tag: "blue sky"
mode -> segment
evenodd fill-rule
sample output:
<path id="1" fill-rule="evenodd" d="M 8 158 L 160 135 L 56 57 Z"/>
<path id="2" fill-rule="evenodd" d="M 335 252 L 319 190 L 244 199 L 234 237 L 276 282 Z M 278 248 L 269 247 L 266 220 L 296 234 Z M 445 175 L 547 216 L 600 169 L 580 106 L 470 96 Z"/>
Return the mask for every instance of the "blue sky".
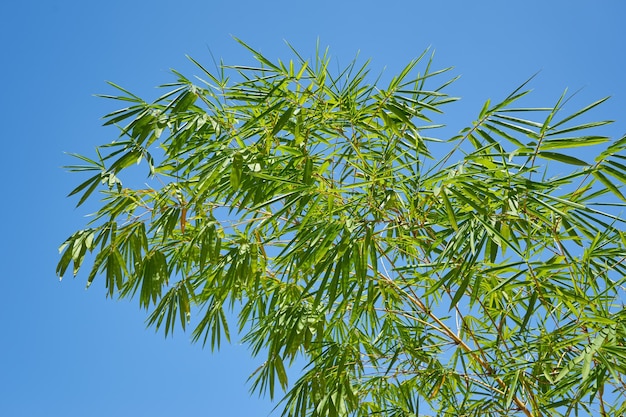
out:
<path id="1" fill-rule="evenodd" d="M 116 131 L 101 127 L 100 117 L 117 105 L 92 95 L 113 92 L 104 82 L 109 79 L 141 96 L 156 98 L 155 86 L 173 80 L 168 68 L 175 68 L 191 75 L 198 73 L 185 58 L 186 53 L 211 66 L 209 51 L 231 64 L 250 63 L 250 54 L 231 39 L 233 34 L 272 58 L 289 58 L 286 39 L 305 55 L 313 55 L 317 38 L 341 64 L 347 64 L 359 50 L 361 58 L 372 58 L 372 69 L 391 75 L 428 47 L 436 50 L 435 67 L 454 66 L 453 74 L 462 78 L 447 91 L 463 100 L 451 106 L 445 120 L 455 131 L 474 120 L 486 98 L 501 99 L 537 71 L 542 71 L 530 86 L 535 89 L 530 104 L 553 105 L 565 88 L 582 91 L 572 100 L 571 111 L 610 94 L 613 98 L 593 114 L 598 118 L 618 121 L 605 132 L 616 137 L 626 133 L 626 54 L 624 50 L 626 5 L 622 0 L 588 1 L 386 1 L 266 1 L 211 2 L 205 1 L 120 1 L 96 2 L 65 0 L 52 2 L 21 0 L 0 4 L 2 111 L 4 202 L 0 207 L 4 233 L 1 268 L 3 298 L 0 304 L 0 416 L 154 416 L 189 415 L 268 416 L 274 405 L 266 398 L 249 397 L 246 379 L 262 359 L 250 359 L 246 348 L 235 340 L 215 354 L 189 342 L 190 335 L 179 332 L 167 339 L 145 326 L 146 313 L 131 302 L 107 299 L 100 281 L 85 292 L 85 274 L 59 282 L 54 274 L 59 246 L 70 233 L 84 225 L 87 212 L 65 197 L 81 178 L 67 173 L 60 167 L 73 162 L 64 152 L 90 153 L 95 146 L 115 139 Z"/>

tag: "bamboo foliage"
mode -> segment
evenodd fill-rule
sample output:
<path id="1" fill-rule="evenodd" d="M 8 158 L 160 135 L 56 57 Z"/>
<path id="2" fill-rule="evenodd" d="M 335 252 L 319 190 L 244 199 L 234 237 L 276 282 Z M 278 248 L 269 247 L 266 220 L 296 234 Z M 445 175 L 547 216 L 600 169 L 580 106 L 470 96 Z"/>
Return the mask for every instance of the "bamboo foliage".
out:
<path id="1" fill-rule="evenodd" d="M 168 335 L 178 326 L 191 329 L 193 339 L 216 349 L 236 331 L 265 363 L 250 376 L 253 390 L 273 397 L 282 390 L 281 410 L 284 416 L 539 416 L 620 415 L 625 413 L 626 315 L 623 305 L 626 270 L 626 237 L 623 217 L 626 177 L 626 137 L 612 139 L 599 133 L 608 121 L 590 121 L 589 116 L 606 98 L 567 114 L 565 95 L 550 107 L 517 107 L 528 99 L 524 84 L 499 103 L 486 102 L 473 123 L 452 138 L 436 137 L 446 104 L 453 102 L 446 70 L 432 70 L 432 57 L 424 53 L 385 85 L 356 60 L 339 71 L 331 70 L 329 53 L 320 50 L 308 61 L 294 50 L 290 62 L 272 61 L 240 41 L 256 58 L 257 66 L 219 66 L 213 73 L 192 59 L 202 75 L 193 81 L 176 72 L 177 81 L 163 86 L 165 94 L 149 103 L 116 85 L 119 95 L 109 97 L 125 106 L 105 116 L 105 124 L 119 128 L 119 139 L 98 147 L 94 157 L 75 155 L 80 162 L 69 170 L 92 175 L 71 191 L 81 205 L 88 200 L 99 207 L 87 227 L 73 233 L 61 247 L 57 275 L 78 274 L 87 253 L 93 253 L 87 283 L 103 278 L 109 296 L 135 297 L 149 313 L 148 322 Z M 292 382 L 287 368 L 295 362 L 307 364 Z M 137 164 L 148 172 L 148 180 L 137 181 Z"/>

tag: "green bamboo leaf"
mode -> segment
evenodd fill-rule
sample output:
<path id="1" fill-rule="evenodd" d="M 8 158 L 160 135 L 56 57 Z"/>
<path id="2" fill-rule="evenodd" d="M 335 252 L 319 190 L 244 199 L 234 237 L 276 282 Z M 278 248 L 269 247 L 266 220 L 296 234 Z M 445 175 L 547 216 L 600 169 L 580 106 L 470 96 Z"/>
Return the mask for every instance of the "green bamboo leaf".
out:
<path id="1" fill-rule="evenodd" d="M 497 114 L 496 118 L 504 120 L 514 123 L 519 127 L 524 126 L 535 127 L 533 128 L 543 129 L 545 126 L 545 122 L 543 123 L 537 122 L 532 120 L 524 119 L 517 117 L 511 116 L 504 114 Z M 554 113 L 554 108 L 553 110 L 551 113 Z M 533 132 L 535 131 L 529 130 Z M 539 134 L 536 135 L 539 136 Z"/>
<path id="2" fill-rule="evenodd" d="M 106 285 L 107 291 L 109 296 L 113 296 L 116 289 L 121 289 L 124 279 L 123 274 L 123 270 L 122 266 L 124 261 L 121 255 L 117 250 L 112 250 L 109 254 L 106 259 Z M 88 281 L 87 284 L 88 288 L 92 283 L 92 281 Z"/>
<path id="3" fill-rule="evenodd" d="M 519 370 L 515 372 L 515 376 L 512 382 L 508 384 L 507 389 L 507 393 L 505 405 L 506 409 L 508 409 L 512 406 L 513 399 L 516 394 L 518 387 L 520 377 L 522 374 L 521 370 Z"/>
<path id="4" fill-rule="evenodd" d="M 626 195 L 625 197 L 619 189 L 619 188 L 615 186 L 613 182 L 609 179 L 601 172 L 597 170 L 593 170 L 595 171 L 592 171 L 592 175 L 597 179 L 619 198 L 624 201 L 626 201 Z"/>
<path id="5" fill-rule="evenodd" d="M 241 153 L 238 152 L 233 155 L 232 165 L 230 171 L 230 186 L 235 190 L 239 189 L 241 182 L 243 171 L 243 157 Z"/>
<path id="6" fill-rule="evenodd" d="M 275 136 L 278 132 L 280 132 L 285 125 L 289 120 L 293 114 L 295 109 L 294 107 L 289 107 L 279 118 L 274 127 L 271 133 L 271 136 Z"/>
<path id="7" fill-rule="evenodd" d="M 501 120 L 491 119 L 491 125 L 495 124 L 523 134 L 527 136 L 536 140 L 539 138 L 538 133 L 531 129 L 515 124 L 507 122 Z"/>
<path id="8" fill-rule="evenodd" d="M 388 109 L 404 123 L 408 124 L 412 124 L 409 118 L 411 115 L 406 113 L 404 109 L 399 106 L 392 103 L 388 103 L 386 107 Z"/>
<path id="9" fill-rule="evenodd" d="M 607 149 L 600 153 L 595 159 L 596 162 L 600 162 L 608 157 L 616 154 L 617 153 L 626 149 L 626 136 L 623 137 L 611 143 L 607 148 Z"/>
<path id="10" fill-rule="evenodd" d="M 194 104 L 197 98 L 197 96 L 195 92 L 191 90 L 188 90 L 184 92 L 174 100 L 172 102 L 169 106 L 172 106 L 171 111 L 174 114 L 178 113 L 182 113 L 188 110 L 190 106 Z"/>
<path id="11" fill-rule="evenodd" d="M 616 169 L 620 170 L 622 173 L 626 173 L 626 165 L 625 165 L 614 160 L 607 159 L 605 163 L 612 166 Z M 620 157 L 619 155 L 615 155 L 615 157 L 619 158 Z M 626 159 L 626 157 L 622 157 L 624 158 L 625 161 Z"/>
<path id="12" fill-rule="evenodd" d="M 144 106 L 134 106 L 115 113 L 112 113 L 104 116 L 103 119 L 107 119 L 106 120 L 103 125 L 105 126 L 118 124 L 120 122 L 136 115 L 144 111 Z"/>
<path id="13" fill-rule="evenodd" d="M 276 355 L 273 360 L 276 373 L 278 377 L 278 379 L 282 389 L 286 389 L 288 385 L 288 380 L 286 372 L 284 366 L 282 358 L 280 356 Z"/>
<path id="14" fill-rule="evenodd" d="M 520 329 L 523 331 L 527 331 L 527 327 L 532 317 L 535 313 L 535 303 L 537 302 L 539 294 L 536 289 L 529 298 L 528 303 L 524 317 L 520 325 Z"/>
<path id="15" fill-rule="evenodd" d="M 100 182 L 102 177 L 101 174 L 97 174 L 82 183 L 68 194 L 68 198 L 69 197 L 78 193 L 87 188 L 81 197 L 76 205 L 77 208 L 82 205 L 93 192 L 96 188 Z"/>
<path id="16" fill-rule="evenodd" d="M 568 116 L 561 120 L 557 123 L 552 126 L 552 129 L 554 129 L 574 119 L 603 103 L 611 97 L 606 97 L 601 99 L 594 102 L 580 110 Z"/>
<path id="17" fill-rule="evenodd" d="M 59 278 L 63 277 L 72 259 L 73 247 L 73 243 L 74 235 L 67 239 L 59 249 L 59 253 L 62 254 L 56 268 L 56 273 Z"/>
<path id="18" fill-rule="evenodd" d="M 526 148 L 526 145 L 522 142 L 513 136 L 501 129 L 497 127 L 494 124 L 486 123 L 485 122 L 484 126 L 491 131 L 495 133 L 499 136 L 514 144 L 516 146 L 522 149 Z"/>
<path id="19" fill-rule="evenodd" d="M 602 171 L 612 176 L 617 179 L 619 184 L 626 184 L 626 170 L 624 170 L 624 166 L 611 161 L 607 161 L 606 163 L 601 166 Z M 621 171 L 610 166 L 608 166 L 609 164 L 617 166 L 623 170 Z"/>
<path id="20" fill-rule="evenodd" d="M 566 149 L 585 146 L 591 146 L 608 142 L 610 138 L 602 136 L 583 136 L 581 137 L 572 137 L 564 138 L 548 139 L 544 140 L 541 144 L 541 150 Z"/>
<path id="21" fill-rule="evenodd" d="M 488 99 L 484 104 L 479 114 L 478 119 L 481 120 L 487 115 L 490 104 L 490 99 Z"/>
<path id="22" fill-rule="evenodd" d="M 450 224 L 454 230 L 458 230 L 458 226 L 455 215 L 454 210 L 450 201 L 447 196 L 445 187 L 440 191 L 440 195 L 443 201 Z"/>
<path id="23" fill-rule="evenodd" d="M 143 156 L 140 149 L 133 149 L 123 155 L 113 163 L 110 167 L 110 172 L 117 173 L 126 168 L 134 164 L 139 164 Z"/>
<path id="24" fill-rule="evenodd" d="M 254 54 L 255 59 L 256 59 L 261 63 L 274 70 L 278 72 L 282 72 L 282 69 L 274 64 L 268 59 L 264 57 L 261 53 L 255 50 L 241 40 L 235 37 L 234 39 L 240 44 Z"/>
<path id="25" fill-rule="evenodd" d="M 458 282 L 458 286 L 450 303 L 449 310 L 452 310 L 459 303 L 473 278 L 471 273 L 465 268 L 465 262 L 462 266 L 455 268 L 453 273 L 451 274 L 450 279 L 452 281 L 456 281 L 461 277 L 461 282 Z"/>
<path id="26" fill-rule="evenodd" d="M 589 166 L 590 164 L 582 160 L 568 155 L 553 152 L 541 151 L 536 154 L 542 158 L 556 161 L 572 165 L 581 166 Z"/>
<path id="27" fill-rule="evenodd" d="M 604 343 L 610 330 L 610 327 L 606 327 L 595 336 L 590 345 L 585 348 L 581 376 L 584 381 L 589 375 L 592 363 L 596 354 L 601 347 Z"/>
<path id="28" fill-rule="evenodd" d="M 557 383 L 562 380 L 579 364 L 583 361 L 585 357 L 585 353 L 578 355 L 577 357 L 572 360 L 568 361 L 565 367 L 564 366 L 554 380 L 556 384 Z"/>
<path id="29" fill-rule="evenodd" d="M 123 88 L 122 87 L 115 83 L 110 81 L 106 81 L 106 83 L 115 88 L 121 91 L 126 94 L 126 98 L 131 99 L 138 102 L 143 102 L 143 100 L 129 91 Z"/>
<path id="30" fill-rule="evenodd" d="M 552 130 L 546 135 L 547 137 L 551 136 L 555 136 L 567 133 L 574 132 L 579 132 L 577 131 L 593 128 L 602 126 L 613 123 L 613 121 L 601 121 L 595 122 L 587 123 L 559 130 Z"/>

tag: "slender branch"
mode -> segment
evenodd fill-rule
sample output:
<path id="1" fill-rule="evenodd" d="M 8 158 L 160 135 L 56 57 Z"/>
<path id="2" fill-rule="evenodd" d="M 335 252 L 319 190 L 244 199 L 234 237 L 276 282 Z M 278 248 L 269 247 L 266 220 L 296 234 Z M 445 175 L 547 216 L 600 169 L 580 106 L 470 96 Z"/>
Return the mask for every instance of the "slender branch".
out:
<path id="1" fill-rule="evenodd" d="M 476 361 L 488 375 L 492 376 L 497 383 L 506 391 L 507 385 L 501 378 L 496 376 L 496 372 L 485 358 L 478 356 L 474 350 L 463 340 L 458 336 L 423 303 L 420 298 L 408 293 L 397 285 L 391 278 L 381 274 L 382 277 L 392 286 L 402 293 L 420 310 L 427 315 L 440 327 L 443 334 L 448 337 L 464 351 L 476 360 Z M 513 401 L 522 412 L 528 417 L 533 417 L 532 413 L 527 407 L 525 403 L 520 400 L 517 396 L 513 396 Z M 394 263 L 385 252 L 383 255 L 392 266 Z M 402 272 L 397 272 L 406 283 L 406 278 L 402 276 Z"/>

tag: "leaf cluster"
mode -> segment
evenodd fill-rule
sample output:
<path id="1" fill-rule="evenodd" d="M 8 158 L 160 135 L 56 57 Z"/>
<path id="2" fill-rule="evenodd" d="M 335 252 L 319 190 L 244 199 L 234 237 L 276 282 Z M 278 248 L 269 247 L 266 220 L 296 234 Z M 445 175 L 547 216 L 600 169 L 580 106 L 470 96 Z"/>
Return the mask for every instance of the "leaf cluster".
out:
<path id="1" fill-rule="evenodd" d="M 177 81 L 163 86 L 165 94 L 149 103 L 113 83 L 120 95 L 106 97 L 125 103 L 124 107 L 105 116 L 105 124 L 119 127 L 119 139 L 98 148 L 95 158 L 74 155 L 82 162 L 69 170 L 93 174 L 69 194 L 78 196 L 78 206 L 99 195 L 98 208 L 89 226 L 72 234 L 62 246 L 57 274 L 64 277 L 69 267 L 76 276 L 88 252 L 95 253 L 86 283 L 102 276 L 109 296 L 136 297 L 141 307 L 151 310 L 147 323 L 169 334 L 192 323 L 193 339 L 217 349 L 235 325 L 254 355 L 265 356 L 263 364 L 251 377 L 253 390 L 274 396 L 279 386 L 286 393 L 281 403 L 284 416 L 386 416 L 617 415 L 625 413 L 626 317 L 623 306 L 626 271 L 626 236 L 623 230 L 626 136 L 616 140 L 594 133 L 609 121 L 589 122 L 586 116 L 606 98 L 563 116 L 566 94 L 550 107 L 516 107 L 528 93 L 523 85 L 497 104 L 486 102 L 475 121 L 453 138 L 435 138 L 444 106 L 456 100 L 445 92 L 453 80 L 439 81 L 447 70 L 433 70 L 426 51 L 386 84 L 370 76 L 368 63 L 354 61 L 340 71 L 331 71 L 328 52 L 319 50 L 311 61 L 292 49 L 293 60 L 274 62 L 240 41 L 256 58 L 257 66 L 219 66 L 212 72 L 191 59 L 203 75 L 193 81 L 176 72 Z M 289 383 L 287 368 L 297 360 L 307 364 L 293 384 Z M 137 166 L 147 166 L 147 184 L 133 187 Z"/>

